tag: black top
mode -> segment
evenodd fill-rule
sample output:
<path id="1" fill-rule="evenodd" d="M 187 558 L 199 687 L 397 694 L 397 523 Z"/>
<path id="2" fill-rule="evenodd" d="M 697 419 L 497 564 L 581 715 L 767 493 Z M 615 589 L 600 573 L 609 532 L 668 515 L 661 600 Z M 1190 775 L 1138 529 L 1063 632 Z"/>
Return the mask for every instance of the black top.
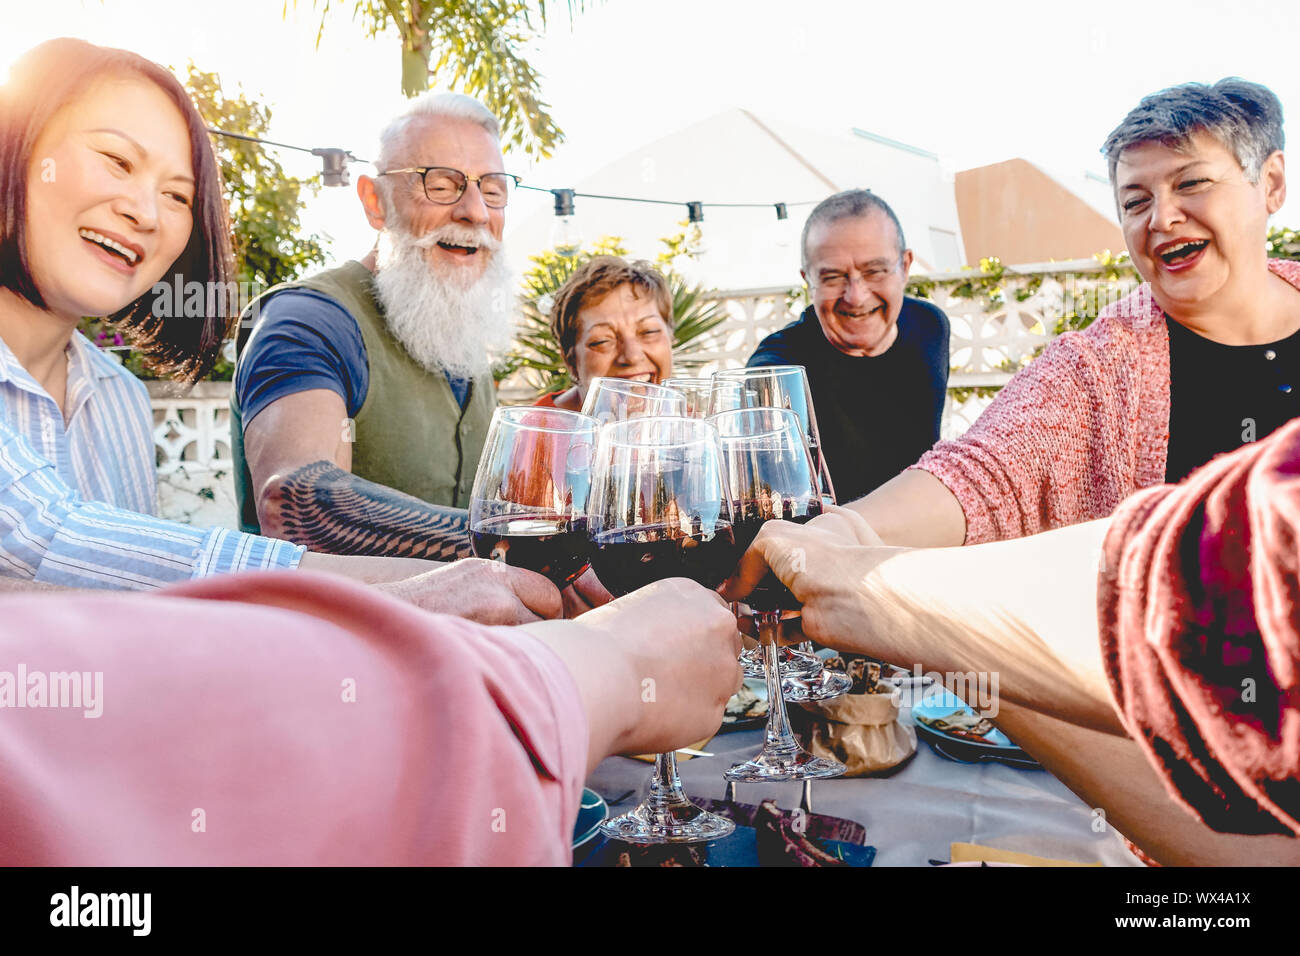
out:
<path id="1" fill-rule="evenodd" d="M 927 301 L 906 297 L 898 321 L 898 337 L 887 351 L 876 357 L 850 357 L 836 350 L 826 339 L 812 306 L 795 322 L 763 339 L 747 366 L 802 365 L 807 369 L 823 450 L 839 502 L 847 503 L 865 495 L 913 464 L 938 440 L 949 371 L 949 322 L 942 310 Z"/>
<path id="2" fill-rule="evenodd" d="M 1300 413 L 1300 331 L 1281 341 L 1263 345 L 1233 346 L 1209 341 L 1166 316 L 1170 348 L 1170 434 L 1165 480 L 1174 484 L 1214 457 L 1264 437 Z"/>

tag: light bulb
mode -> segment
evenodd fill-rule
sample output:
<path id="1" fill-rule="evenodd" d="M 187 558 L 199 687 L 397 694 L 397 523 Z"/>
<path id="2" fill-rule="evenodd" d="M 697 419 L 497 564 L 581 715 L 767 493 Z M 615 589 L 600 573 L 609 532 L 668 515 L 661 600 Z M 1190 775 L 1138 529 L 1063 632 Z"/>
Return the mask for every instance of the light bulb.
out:
<path id="1" fill-rule="evenodd" d="M 582 245 L 582 235 L 576 215 L 561 215 L 555 217 L 550 236 L 550 245 L 559 254 L 565 256 L 572 256 L 577 254 Z"/>

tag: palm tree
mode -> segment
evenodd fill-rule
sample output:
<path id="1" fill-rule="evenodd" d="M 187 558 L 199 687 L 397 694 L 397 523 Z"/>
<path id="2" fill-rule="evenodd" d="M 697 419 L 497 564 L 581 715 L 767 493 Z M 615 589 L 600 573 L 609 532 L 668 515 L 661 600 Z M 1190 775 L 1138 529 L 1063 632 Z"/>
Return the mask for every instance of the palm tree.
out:
<path id="1" fill-rule="evenodd" d="M 501 122 L 503 143 L 507 149 L 518 147 L 530 158 L 547 158 L 564 137 L 541 98 L 540 77 L 521 52 L 543 34 L 547 24 L 547 0 L 313 0 L 313 8 L 320 12 L 317 40 L 318 46 L 331 8 L 346 2 L 352 4 L 354 21 L 359 22 L 369 38 L 378 37 L 395 28 L 401 44 L 401 79 L 403 94 L 414 97 L 434 84 L 480 98 Z M 570 24 L 586 0 L 565 0 Z M 290 0 L 284 0 L 283 16 L 287 16 Z"/>

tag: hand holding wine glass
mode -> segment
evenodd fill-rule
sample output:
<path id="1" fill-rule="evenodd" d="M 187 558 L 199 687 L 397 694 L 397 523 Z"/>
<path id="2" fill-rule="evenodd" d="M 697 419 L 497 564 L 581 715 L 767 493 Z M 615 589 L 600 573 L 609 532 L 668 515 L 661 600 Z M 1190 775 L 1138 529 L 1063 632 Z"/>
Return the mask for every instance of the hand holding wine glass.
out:
<path id="1" fill-rule="evenodd" d="M 733 498 L 733 516 L 737 546 L 746 549 L 767 523 L 806 522 L 822 512 L 823 501 L 815 467 L 797 416 L 791 410 L 765 407 L 726 412 L 710 418 L 721 438 L 727 485 Z M 778 652 L 781 612 L 799 610 L 799 602 L 784 584 L 770 572 L 752 583 L 744 600 L 753 611 L 758 629 L 769 699 L 769 718 L 763 748 L 755 758 L 728 769 L 726 778 L 741 781 L 785 780 L 837 776 L 845 772 L 843 763 L 813 756 L 801 748 L 790 729 L 782 689 L 781 659 Z"/>
<path id="2" fill-rule="evenodd" d="M 587 519 L 593 567 L 605 586 L 616 595 L 627 595 L 654 582 L 686 576 L 711 590 L 727 579 L 739 556 L 734 543 L 730 500 L 723 481 L 717 432 L 705 420 L 682 418 L 636 418 L 607 425 L 599 432 Z M 683 793 L 672 752 L 658 755 L 648 795 L 635 809 L 602 825 L 605 835 L 634 843 L 700 842 L 725 836 L 734 830 L 733 822 L 696 807 Z"/>

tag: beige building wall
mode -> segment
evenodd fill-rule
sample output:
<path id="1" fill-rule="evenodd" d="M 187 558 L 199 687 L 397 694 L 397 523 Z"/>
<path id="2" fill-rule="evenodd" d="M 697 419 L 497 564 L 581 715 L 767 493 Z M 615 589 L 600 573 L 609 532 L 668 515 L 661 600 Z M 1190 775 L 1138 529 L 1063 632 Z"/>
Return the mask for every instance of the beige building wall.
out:
<path id="1" fill-rule="evenodd" d="M 1085 258 L 1108 249 L 1117 254 L 1125 248 L 1122 234 L 1114 218 L 1107 218 L 1065 186 L 1023 158 L 956 173 L 955 190 L 967 263 L 974 265 L 983 257 L 997 256 L 1005 265 Z"/>

